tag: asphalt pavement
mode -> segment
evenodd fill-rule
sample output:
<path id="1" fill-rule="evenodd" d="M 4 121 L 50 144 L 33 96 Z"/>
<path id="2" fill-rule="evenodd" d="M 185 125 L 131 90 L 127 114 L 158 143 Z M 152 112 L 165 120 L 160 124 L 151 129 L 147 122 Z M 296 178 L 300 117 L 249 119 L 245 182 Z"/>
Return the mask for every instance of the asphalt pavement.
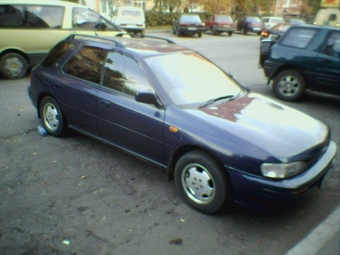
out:
<path id="1" fill-rule="evenodd" d="M 32 106 L 27 107 L 27 100 L 26 90 L 12 90 L 6 97 L 2 97 L 2 104 L 1 108 L 3 113 L 0 116 L 0 144 L 7 139 L 9 143 L 18 143 L 17 137 L 12 139 L 13 134 L 24 134 L 23 137 L 27 137 L 33 133 L 31 132 L 36 132 L 36 127 L 39 122 L 37 118 L 36 113 L 32 110 Z M 299 242 L 293 247 L 285 255 L 331 255 L 340 254 L 339 247 L 339 212 L 340 208 L 338 207 L 327 217 L 317 226 L 313 229 Z M 176 205 L 175 210 L 176 213 L 181 213 L 187 217 L 191 218 L 195 222 L 195 217 L 186 214 L 186 210 L 185 206 L 178 202 L 174 201 L 174 197 L 170 196 L 168 201 L 166 200 L 159 202 L 168 205 L 172 203 Z M 90 145 L 99 148 L 98 153 L 89 146 L 86 147 L 88 155 L 93 154 L 95 159 L 97 156 L 104 156 L 99 154 L 99 152 L 106 153 L 106 148 L 94 143 Z M 87 140 L 80 138 L 79 141 L 72 141 L 74 140 L 65 141 L 66 146 L 68 143 L 71 149 L 77 151 L 79 144 L 87 142 Z M 77 207 L 77 213 L 80 215 L 86 215 L 87 206 Z M 55 145 L 58 152 L 62 152 L 65 149 L 60 147 L 57 142 L 50 138 L 51 144 Z M 32 171 L 31 166 L 27 169 L 22 167 L 19 158 L 17 158 L 18 162 L 16 165 L 17 167 L 26 171 Z M 84 183 L 90 180 L 91 176 L 87 176 L 83 175 L 80 182 Z M 56 183 L 58 178 L 71 178 L 68 176 L 60 176 L 58 172 L 55 172 L 55 177 L 58 177 L 53 181 Z M 16 104 L 21 106 L 14 109 L 9 107 L 13 107 L 10 102 L 12 102 L 14 97 L 16 100 Z M 16 155 L 21 156 L 22 160 L 28 160 L 16 151 L 11 151 L 12 155 Z M 180 241 L 180 239 L 173 239 L 171 244 L 176 247 Z M 133 173 L 137 174 L 135 175 L 141 174 L 139 172 L 146 171 L 143 167 L 143 165 L 141 165 L 139 170 Z M 113 180 L 130 180 L 127 178 L 122 178 L 118 176 L 114 176 Z M 22 80 L 18 81 L 19 85 L 24 84 L 23 85 L 27 84 L 27 78 Z M 169 30 L 159 31 L 155 31 L 147 31 L 147 35 L 149 33 L 166 32 L 171 32 Z M 172 230 L 173 227 L 173 233 L 177 233 L 180 228 L 176 229 L 169 224 L 168 227 Z M 45 147 L 46 152 L 52 153 L 54 151 L 48 147 Z M 133 186 L 133 177 L 128 184 L 124 183 L 124 185 Z M 90 214 L 86 219 L 90 222 L 94 220 Z M 133 209 L 125 210 L 125 214 L 131 213 L 132 215 Z M 103 224 L 99 226 L 106 231 L 108 227 Z M 159 223 L 155 221 L 154 225 L 150 227 L 157 228 Z M 47 239 L 49 238 L 46 236 L 39 236 L 40 240 Z M 104 242 L 99 237 L 95 237 L 97 242 Z M 174 210 L 171 208 L 165 213 L 168 215 Z M 19 230 L 21 229 L 16 229 L 19 236 L 24 234 Z M 96 190 L 91 190 L 90 194 L 98 194 Z M 83 235 L 89 236 L 94 233 L 88 232 Z M 31 179 L 38 178 L 35 174 L 30 177 Z M 0 214 L 0 221 L 4 220 L 4 216 Z M 0 237 L 5 237 L 6 233 L 0 233 Z M 181 218 L 179 225 L 184 223 L 184 219 Z M 3 161 L 1 165 L 4 171 L 5 164 Z M 31 129 L 27 130 L 23 123 L 27 126 L 31 127 Z M 65 210 L 65 207 L 61 207 L 57 210 Z M 51 222 L 51 233 L 53 232 L 52 228 L 54 226 Z M 66 210 L 69 216 L 70 217 L 72 216 L 70 212 Z M 126 160 L 127 162 L 132 161 L 128 157 Z M 171 185 L 167 192 L 172 191 Z M 32 147 L 33 150 L 38 150 L 39 148 Z M 141 210 L 142 205 L 138 205 L 139 210 Z M 51 208 L 48 208 L 50 211 L 53 205 L 55 204 L 51 203 Z M 109 155 L 105 154 L 103 155 L 109 158 Z M 31 232 L 31 236 L 33 236 L 35 232 Z M 77 184 L 79 188 L 84 187 Z M 54 219 L 51 217 L 50 221 L 52 222 Z M 27 140 L 32 141 L 33 137 Z M 144 197 L 140 197 L 141 200 L 145 199 Z M 38 137 L 33 139 L 40 139 L 39 135 Z M 12 114 L 4 114 L 6 112 L 10 113 Z M 9 129 L 10 131 L 8 134 L 6 133 Z M 150 231 L 150 229 L 145 229 L 146 231 Z M 41 153 L 45 152 L 41 149 Z M 126 156 L 122 154 L 122 158 Z M 98 190 L 99 194 L 102 190 Z M 104 218 L 100 219 L 104 222 Z M 59 162 L 54 162 L 55 165 Z M 11 152 L 6 151 L 7 154 Z M 144 229 L 137 229 L 141 231 Z M 0 87 L 1 85 L 1 79 L 0 81 Z M 45 162 L 42 159 L 41 162 Z M 79 166 L 83 168 L 83 165 Z M 121 228 L 125 228 L 122 225 Z M 45 139 L 50 139 L 48 138 L 42 138 Z M 155 217 L 154 213 L 152 216 Z M 23 193 L 24 196 L 27 195 Z M 161 222 L 161 219 L 158 220 Z M 122 186 L 124 188 L 123 183 Z M 197 218 L 200 216 L 196 216 Z M 187 222 L 189 221 L 187 218 Z M 38 240 L 34 240 L 37 242 Z M 0 254 L 2 253 L 0 250 Z M 40 177 L 43 178 L 44 176 Z"/>

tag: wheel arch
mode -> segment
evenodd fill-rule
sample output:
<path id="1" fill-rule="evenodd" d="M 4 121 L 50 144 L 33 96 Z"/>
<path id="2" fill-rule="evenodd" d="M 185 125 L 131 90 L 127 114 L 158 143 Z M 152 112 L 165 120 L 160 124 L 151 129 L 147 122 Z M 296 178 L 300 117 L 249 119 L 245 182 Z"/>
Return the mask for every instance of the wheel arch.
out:
<path id="1" fill-rule="evenodd" d="M 293 70 L 297 72 L 302 75 L 306 83 L 306 88 L 310 87 L 309 86 L 309 81 L 308 77 L 303 69 L 295 66 L 293 65 L 284 65 L 282 66 L 281 66 L 275 70 L 268 80 L 268 83 L 271 83 L 269 82 L 275 79 L 275 78 L 280 72 L 288 70 Z"/>
<path id="2" fill-rule="evenodd" d="M 60 105 L 58 101 L 52 94 L 45 92 L 43 93 L 41 93 L 38 98 L 37 103 L 37 107 L 38 117 L 41 118 L 40 112 L 39 108 L 40 110 L 40 106 L 43 99 L 48 96 L 52 98 Z"/>
<path id="3" fill-rule="evenodd" d="M 6 54 L 11 53 L 15 53 L 20 55 L 25 58 L 25 59 L 27 62 L 28 65 L 29 63 L 29 59 L 27 55 L 27 53 L 26 55 L 23 51 L 16 49 L 7 49 L 3 51 L 0 54 L 0 59 Z"/>
<path id="4" fill-rule="evenodd" d="M 183 146 L 177 149 L 173 154 L 168 165 L 167 174 L 168 180 L 170 181 L 174 179 L 174 175 L 175 167 L 179 159 L 185 154 L 192 151 L 199 150 L 208 154 L 223 168 L 224 168 L 224 166 L 222 162 L 220 161 L 218 157 L 208 150 L 207 149 L 200 146 L 194 145 L 185 145 L 187 146 Z M 228 174 L 226 170 L 226 175 L 228 175 Z"/>

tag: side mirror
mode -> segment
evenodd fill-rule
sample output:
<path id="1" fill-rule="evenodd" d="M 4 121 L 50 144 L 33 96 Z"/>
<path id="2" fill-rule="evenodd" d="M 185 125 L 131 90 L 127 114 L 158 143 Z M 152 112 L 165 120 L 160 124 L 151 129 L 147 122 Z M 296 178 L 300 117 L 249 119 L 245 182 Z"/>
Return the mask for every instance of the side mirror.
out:
<path id="1" fill-rule="evenodd" d="M 146 91 L 138 91 L 140 92 L 136 92 L 135 99 L 137 102 L 141 102 L 142 103 L 154 105 L 158 107 L 162 106 L 161 105 L 157 97 L 154 92 Z"/>

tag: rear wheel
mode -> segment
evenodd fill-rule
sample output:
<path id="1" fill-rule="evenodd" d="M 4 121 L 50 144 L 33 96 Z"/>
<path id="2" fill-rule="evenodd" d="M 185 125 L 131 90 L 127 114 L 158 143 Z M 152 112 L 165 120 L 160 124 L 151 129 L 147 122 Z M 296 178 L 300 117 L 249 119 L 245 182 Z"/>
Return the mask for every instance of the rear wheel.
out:
<path id="1" fill-rule="evenodd" d="M 213 213 L 218 211 L 224 207 L 227 203 L 231 201 L 231 186 L 225 170 L 211 155 L 199 150 L 194 150 L 182 156 L 177 163 L 175 169 L 175 181 L 185 202 L 192 207 L 204 213 Z"/>
<path id="2" fill-rule="evenodd" d="M 294 70 L 286 70 L 281 72 L 275 77 L 273 85 L 273 91 L 276 96 L 281 99 L 287 101 L 295 101 L 301 98 L 306 88 L 306 83 L 304 77 L 298 72 Z"/>
<path id="3" fill-rule="evenodd" d="M 6 53 L 1 57 L 0 66 L 0 70 L 3 76 L 8 79 L 17 79 L 21 78 L 25 76 L 27 72 L 28 66 L 26 59 L 21 55 L 17 53 Z"/>
<path id="4" fill-rule="evenodd" d="M 61 109 L 58 103 L 51 97 L 47 96 L 41 101 L 39 110 L 42 123 L 42 124 L 49 134 L 57 137 L 66 135 L 67 131 L 67 126 L 66 121 L 63 116 Z"/>
<path id="5" fill-rule="evenodd" d="M 233 32 L 229 31 L 228 34 L 230 36 L 232 36 Z"/>
<path id="6" fill-rule="evenodd" d="M 202 33 L 198 33 L 198 37 L 201 38 L 202 37 Z"/>

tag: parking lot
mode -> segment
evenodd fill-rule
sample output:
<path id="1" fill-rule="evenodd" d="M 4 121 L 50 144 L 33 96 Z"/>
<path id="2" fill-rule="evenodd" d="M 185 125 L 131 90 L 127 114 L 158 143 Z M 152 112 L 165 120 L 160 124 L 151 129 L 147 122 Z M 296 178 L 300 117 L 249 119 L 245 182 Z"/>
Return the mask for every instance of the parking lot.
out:
<path id="1" fill-rule="evenodd" d="M 40 122 L 27 95 L 29 77 L 18 80 L 5 80 L 0 78 L 0 99 L 1 103 L 0 128 L 0 250 L 3 255 L 28 254 L 156 254 L 284 254 L 304 238 L 338 206 L 338 160 L 325 179 L 322 188 L 311 191 L 299 204 L 281 211 L 261 211 L 236 205 L 229 213 L 208 216 L 200 213 L 187 206 L 180 198 L 173 182 L 167 182 L 165 172 L 155 167 L 96 141 L 78 134 L 63 139 L 39 135 L 37 128 Z M 176 37 L 170 33 L 160 33 L 156 35 L 169 38 L 180 44 L 196 49 L 227 71 L 243 84 L 253 90 L 272 97 L 272 93 L 263 76 L 262 70 L 257 68 L 259 38 L 253 35 L 213 36 L 206 34 L 200 38 Z M 339 147 L 338 98 L 310 92 L 302 102 L 286 104 L 303 111 L 323 121 L 331 127 L 333 139 Z"/>

